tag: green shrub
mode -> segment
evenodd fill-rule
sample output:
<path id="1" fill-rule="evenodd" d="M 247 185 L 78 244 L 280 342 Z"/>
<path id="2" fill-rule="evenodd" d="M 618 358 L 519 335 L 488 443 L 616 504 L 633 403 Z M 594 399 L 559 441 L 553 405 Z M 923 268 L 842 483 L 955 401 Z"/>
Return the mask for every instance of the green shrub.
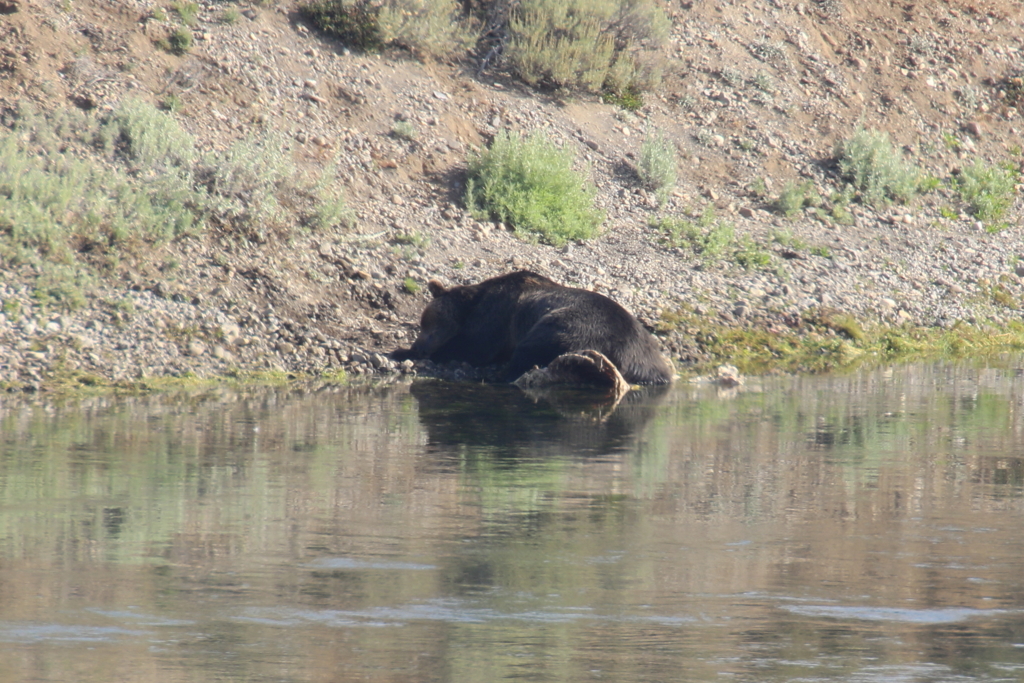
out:
<path id="1" fill-rule="evenodd" d="M 734 226 L 731 222 L 716 218 L 713 205 L 708 205 L 696 219 L 684 217 L 663 217 L 650 223 L 661 232 L 663 243 L 672 247 L 689 247 L 702 261 L 711 262 L 727 258 L 746 269 L 763 268 L 771 264 L 771 255 L 765 248 L 748 237 L 736 238 Z"/>
<path id="2" fill-rule="evenodd" d="M 261 241 L 285 224 L 287 214 L 277 195 L 289 191 L 289 184 L 296 172 L 282 134 L 248 135 L 223 152 L 209 154 L 203 163 L 210 195 L 210 205 L 221 221 L 241 228 L 247 236 Z"/>
<path id="3" fill-rule="evenodd" d="M 181 0 L 172 3 L 172 8 L 179 16 L 183 24 L 190 27 L 194 26 L 199 9 L 199 5 L 195 2 L 190 2 Z"/>
<path id="4" fill-rule="evenodd" d="M 324 169 L 314 187 L 313 192 L 316 202 L 312 216 L 309 222 L 313 228 L 323 230 L 339 227 L 349 228 L 356 224 L 356 215 L 348 206 L 337 178 L 337 160 Z"/>
<path id="5" fill-rule="evenodd" d="M 391 131 L 395 137 L 409 141 L 415 140 L 417 136 L 417 132 L 414 126 L 410 122 L 403 120 L 394 122 Z"/>
<path id="6" fill-rule="evenodd" d="M 421 57 L 448 58 L 467 51 L 476 40 L 476 30 L 461 17 L 461 4 L 455 0 L 390 0 L 381 7 L 378 19 L 382 40 L 387 44 L 400 46 Z"/>
<path id="7" fill-rule="evenodd" d="M 509 41 L 506 53 L 514 71 L 526 82 L 535 86 L 552 86 L 597 92 L 603 89 L 615 93 L 648 89 L 660 83 L 660 71 L 652 54 L 667 37 L 670 24 L 663 11 L 650 0 L 524 0 L 513 7 L 509 21 Z"/>
<path id="8" fill-rule="evenodd" d="M 161 47 L 170 52 L 177 55 L 182 55 L 188 52 L 192 48 L 193 37 L 191 32 L 186 28 L 175 28 L 161 43 Z"/>
<path id="9" fill-rule="evenodd" d="M 193 138 L 184 131 L 173 117 L 140 100 L 128 100 L 116 110 L 108 126 L 115 140 L 120 139 L 137 169 L 190 174 L 196 155 Z"/>
<path id="10" fill-rule="evenodd" d="M 665 217 L 652 222 L 653 226 L 663 233 L 663 241 L 669 247 L 689 247 L 699 256 L 704 259 L 716 259 L 722 256 L 735 240 L 734 225 L 730 222 L 717 219 L 712 205 L 708 205 L 696 220 L 678 217 Z"/>
<path id="11" fill-rule="evenodd" d="M 38 256 L 52 262 L 70 263 L 76 250 L 121 244 L 135 239 L 156 240 L 171 238 L 191 228 L 202 208 L 203 195 L 192 191 L 190 166 L 192 145 L 170 116 L 138 102 L 128 102 L 101 124 L 94 115 L 77 114 L 77 123 L 70 112 L 57 112 L 45 117 L 23 112 L 12 133 L 0 134 L 0 231 L 10 235 L 8 246 L 31 262 Z M 73 155 L 66 144 L 75 133 L 91 133 L 95 139 L 116 141 L 118 152 L 111 165 Z"/>
<path id="12" fill-rule="evenodd" d="M 892 145 L 886 132 L 858 129 L 850 138 L 837 144 L 836 152 L 842 176 L 847 179 L 859 190 L 864 201 L 876 207 L 887 205 L 891 199 L 903 202 L 909 201 L 918 190 L 921 174 L 918 168 L 904 160 L 902 156 Z"/>
<path id="13" fill-rule="evenodd" d="M 73 307 L 95 268 L 107 268 L 118 261 L 120 252 L 205 228 L 210 217 L 224 230 L 266 231 L 289 223 L 277 195 L 287 197 L 287 209 L 293 213 L 310 212 L 314 224 L 324 228 L 346 223 L 351 218 L 329 168 L 315 185 L 292 180 L 296 177 L 287 152 L 279 142 L 251 138 L 220 154 L 208 157 L 209 168 L 199 164 L 193 141 L 170 115 L 145 102 L 127 101 L 106 117 L 72 108 L 40 115 L 22 106 L 12 131 L 0 127 L 0 262 L 33 267 L 39 277 L 39 298 Z"/>
<path id="14" fill-rule="evenodd" d="M 627 111 L 634 112 L 642 108 L 644 103 L 642 93 L 636 90 L 635 86 L 627 86 L 622 92 L 614 92 L 606 90 L 602 95 L 602 101 L 607 104 L 612 104 L 618 106 Z"/>
<path id="15" fill-rule="evenodd" d="M 86 293 L 93 284 L 93 280 L 83 268 L 74 265 L 48 264 L 41 271 L 32 292 L 32 297 L 37 301 L 39 305 L 47 308 L 54 306 L 73 310 L 81 308 L 86 304 Z"/>
<path id="16" fill-rule="evenodd" d="M 787 182 L 781 193 L 772 203 L 773 208 L 787 217 L 794 218 L 799 215 L 805 207 L 816 207 L 821 205 L 821 198 L 815 189 L 813 182 L 808 180 L 802 183 Z"/>
<path id="17" fill-rule="evenodd" d="M 751 238 L 745 236 L 738 243 L 737 247 L 734 253 L 734 261 L 746 270 L 767 267 L 771 262 L 771 254 L 761 245 L 753 241 Z"/>
<path id="18" fill-rule="evenodd" d="M 1011 166 L 991 166 L 980 160 L 976 160 L 972 165 L 962 170 L 954 181 L 954 185 L 964 202 L 968 204 L 971 213 L 983 222 L 998 221 L 1010 207 L 1014 199 L 1015 186 L 1019 173 Z"/>
<path id="19" fill-rule="evenodd" d="M 384 45 L 378 20 L 380 6 L 370 0 L 315 0 L 299 6 L 299 13 L 320 30 L 335 36 L 347 45 L 357 49 L 371 52 L 380 50 Z"/>
<path id="20" fill-rule="evenodd" d="M 179 96 L 172 93 L 165 96 L 161 101 L 161 108 L 171 113 L 179 113 L 183 107 L 183 104 Z"/>
<path id="21" fill-rule="evenodd" d="M 660 204 L 664 204 L 668 197 L 669 192 L 675 187 L 677 176 L 677 156 L 675 147 L 658 132 L 649 132 L 642 144 L 640 150 L 637 169 L 639 175 L 644 184 L 651 190 L 655 192 Z"/>
<path id="22" fill-rule="evenodd" d="M 454 0 L 315 0 L 299 6 L 299 13 L 321 30 L 337 37 L 350 46 L 363 51 L 374 52 L 388 46 L 402 47 L 421 57 L 438 58 L 450 58 L 470 48 L 476 40 L 477 33 L 473 26 L 463 17 L 461 4 Z"/>
<path id="23" fill-rule="evenodd" d="M 510 224 L 519 232 L 533 235 L 550 244 L 559 245 L 571 240 L 592 238 L 603 219 L 603 213 L 594 207 L 595 190 L 582 175 L 573 170 L 573 157 L 569 151 L 555 147 L 539 132 L 525 139 L 507 132 L 498 133 L 490 148 L 470 157 L 466 197 L 467 206 L 477 217 L 489 217 Z"/>

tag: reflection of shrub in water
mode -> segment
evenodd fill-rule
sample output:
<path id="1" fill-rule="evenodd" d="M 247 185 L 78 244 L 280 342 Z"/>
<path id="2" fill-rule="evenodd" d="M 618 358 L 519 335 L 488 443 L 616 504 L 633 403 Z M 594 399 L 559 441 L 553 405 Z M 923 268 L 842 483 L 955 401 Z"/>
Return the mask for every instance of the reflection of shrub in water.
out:
<path id="1" fill-rule="evenodd" d="M 561 457 L 588 456 L 621 450 L 632 445 L 636 436 L 655 414 L 659 402 L 669 390 L 669 386 L 651 386 L 629 392 L 616 407 L 612 398 L 585 391 L 565 390 L 548 393 L 537 402 L 513 386 L 422 381 L 413 384 L 409 390 L 419 403 L 419 418 L 428 434 L 429 442 L 442 457 L 453 456 L 497 457 L 511 464 L 518 459 L 535 459 L 540 456 Z"/>

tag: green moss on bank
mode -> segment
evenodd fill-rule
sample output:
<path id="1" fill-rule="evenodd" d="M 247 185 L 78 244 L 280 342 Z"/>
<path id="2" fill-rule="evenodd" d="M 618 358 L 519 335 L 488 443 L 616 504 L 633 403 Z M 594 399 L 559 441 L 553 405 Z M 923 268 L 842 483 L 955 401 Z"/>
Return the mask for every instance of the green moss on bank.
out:
<path id="1" fill-rule="evenodd" d="M 979 358 L 1002 352 L 1024 350 L 1024 323 L 1016 321 L 1001 325 L 957 323 L 949 329 L 911 325 L 866 325 L 850 314 L 831 311 L 808 311 L 800 320 L 769 327 L 738 327 L 709 322 L 706 317 L 686 312 L 668 313 L 663 316 L 662 328 L 666 331 L 681 329 L 693 338 L 707 360 L 691 368 L 694 374 L 708 374 L 721 364 L 735 365 L 743 374 L 758 375 L 777 373 L 822 373 L 847 369 L 864 364 L 904 362 L 933 358 L 957 359 L 970 357 Z"/>

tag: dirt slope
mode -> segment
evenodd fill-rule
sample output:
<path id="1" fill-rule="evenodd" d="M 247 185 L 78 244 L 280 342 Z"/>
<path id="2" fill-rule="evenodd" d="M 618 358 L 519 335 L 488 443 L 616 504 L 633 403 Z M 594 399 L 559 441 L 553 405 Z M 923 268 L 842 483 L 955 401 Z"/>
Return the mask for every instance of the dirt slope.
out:
<path id="1" fill-rule="evenodd" d="M 33 306 L 30 275 L 8 266 L 0 300 L 20 302 L 20 315 L 0 318 L 0 343 L 11 351 L 0 363 L 0 381 L 37 387 L 57 367 L 113 378 L 265 368 L 316 373 L 339 365 L 358 372 L 390 365 L 378 355 L 410 340 L 426 294 L 407 292 L 406 280 L 474 281 L 517 267 L 533 267 L 559 280 L 609 292 L 653 326 L 664 312 L 681 309 L 729 323 L 777 327 L 808 309 L 827 306 L 869 321 L 951 326 L 958 320 L 1004 322 L 1016 318 L 1022 290 L 1015 262 L 1024 255 L 1017 205 L 1006 230 L 990 235 L 967 213 L 947 186 L 906 206 L 881 210 L 855 205 L 852 225 L 778 217 L 754 188 L 777 194 L 787 182 L 811 180 L 825 197 L 839 185 L 832 148 L 859 124 L 888 131 L 914 161 L 941 180 L 974 158 L 1020 162 L 1021 118 L 1006 80 L 1024 68 L 1024 15 L 1019 2 L 780 0 L 665 3 L 673 24 L 662 86 L 635 115 L 585 96 L 533 92 L 498 69 L 477 73 L 476 64 L 422 64 L 401 53 L 357 55 L 303 25 L 292 2 L 251 5 L 201 4 L 192 49 L 177 57 L 156 45 L 178 24 L 165 6 L 133 0 L 0 0 L 0 122 L 9 127 L 25 102 L 45 111 L 68 107 L 103 111 L 131 96 L 158 103 L 173 95 L 183 106 L 176 116 L 203 149 L 223 149 L 252 132 L 272 130 L 288 134 L 296 161 L 315 171 L 336 160 L 359 224 L 353 229 L 251 243 L 211 235 L 174 242 L 121 266 L 118 279 L 95 288 L 85 308 L 71 313 Z M 502 129 L 546 131 L 553 140 L 572 146 L 591 172 L 608 219 L 597 241 L 558 249 L 524 242 L 497 225 L 469 217 L 460 202 L 466 153 Z M 648 220 L 710 204 L 745 237 L 773 252 L 773 267 L 749 271 L 730 263 L 707 265 L 685 250 L 664 247 Z M 668 205 L 661 207 L 639 184 L 633 166 L 645 130 L 662 130 L 680 150 L 680 181 Z M 700 359 L 703 351 L 684 328 L 663 334 L 665 346 L 681 361 Z M 413 142 L 389 135 L 396 119 L 408 120 L 419 133 Z M 995 303 L 986 293 L 999 282 L 1011 297 Z M 232 7 L 241 13 L 232 24 L 223 19 Z"/>

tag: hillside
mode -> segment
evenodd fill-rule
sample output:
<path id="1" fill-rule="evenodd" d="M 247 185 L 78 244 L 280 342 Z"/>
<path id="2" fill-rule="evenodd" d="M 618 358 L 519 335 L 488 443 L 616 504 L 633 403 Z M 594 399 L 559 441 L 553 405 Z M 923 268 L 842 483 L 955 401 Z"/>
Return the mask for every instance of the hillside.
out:
<path id="1" fill-rule="evenodd" d="M 722 330 L 739 329 L 783 337 L 814 338 L 840 356 L 855 353 L 860 329 L 974 329 L 978 338 L 1012 331 L 1022 303 L 1023 243 L 1018 185 L 1007 215 L 984 221 L 957 190 L 956 177 L 975 163 L 1020 165 L 1024 14 L 1013 0 L 892 3 L 875 0 L 666 2 L 672 33 L 660 52 L 665 78 L 634 114 L 587 94 L 532 90 L 495 59 L 480 70 L 487 47 L 457 63 L 419 61 L 401 49 L 363 55 L 320 33 L 304 22 L 294 2 L 199 5 L 188 50 L 176 55 L 161 44 L 183 21 L 171 6 L 127 0 L 0 0 L 0 134 L 21 136 L 27 148 L 55 145 L 70 158 L 88 158 L 94 151 L 76 131 L 136 100 L 166 108 L 201 154 L 226 154 L 235 143 L 274 133 L 282 138 L 285 175 L 315 179 L 336 168 L 329 191 L 342 198 L 356 219 L 310 227 L 309 188 L 271 221 L 243 216 L 168 240 L 131 239 L 115 254 L 94 240 L 79 240 L 68 257 L 34 259 L 12 247 L 20 227 L 0 216 L 0 349 L 0 386 L 32 389 L 69 376 L 82 383 L 270 371 L 318 375 L 341 368 L 354 375 L 397 367 L 381 355 L 412 340 L 430 277 L 461 284 L 527 266 L 560 281 L 609 293 L 660 332 L 663 345 L 681 365 L 720 359 Z M 467 155 L 503 130 L 543 133 L 573 151 L 597 187 L 597 205 L 608 214 L 598 238 L 557 248 L 524 240 L 498 224 L 472 217 L 463 204 Z M 878 208 L 846 197 L 834 150 L 860 127 L 887 132 L 907 159 L 935 180 L 928 193 Z M 663 206 L 642 184 L 635 170 L 641 143 L 650 131 L 660 131 L 679 151 L 678 183 Z M 727 222 L 734 227 L 738 249 L 713 260 L 650 223 L 671 216 L 708 230 Z M 789 218 L 773 207 L 787 188 L 803 187 L 808 205 Z M 413 139 L 392 134 L 396 121 L 409 122 Z"/>

